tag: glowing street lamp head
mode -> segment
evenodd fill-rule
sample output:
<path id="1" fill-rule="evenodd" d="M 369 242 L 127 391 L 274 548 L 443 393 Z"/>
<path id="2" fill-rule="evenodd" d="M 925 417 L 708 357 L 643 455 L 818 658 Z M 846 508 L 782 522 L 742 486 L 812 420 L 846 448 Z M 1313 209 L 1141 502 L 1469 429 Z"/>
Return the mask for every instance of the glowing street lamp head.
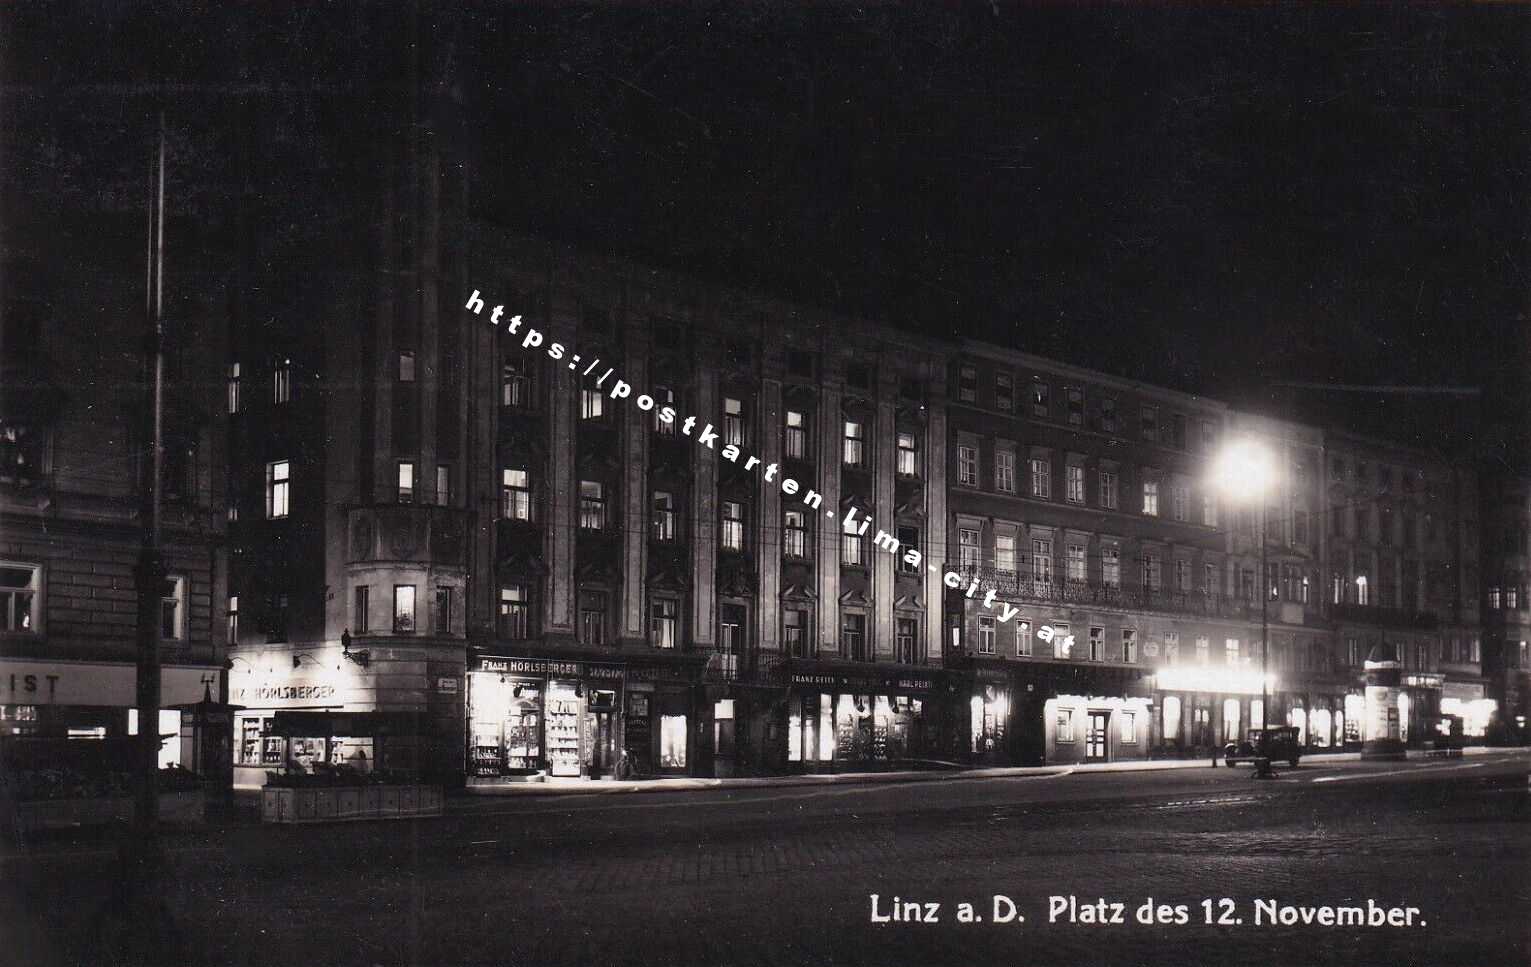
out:
<path id="1" fill-rule="evenodd" d="M 1270 451 L 1262 444 L 1252 439 L 1244 438 L 1230 441 L 1215 459 L 1212 474 L 1215 485 L 1224 493 L 1236 499 L 1246 500 L 1258 498 L 1266 493 L 1274 480 L 1274 463 Z"/>

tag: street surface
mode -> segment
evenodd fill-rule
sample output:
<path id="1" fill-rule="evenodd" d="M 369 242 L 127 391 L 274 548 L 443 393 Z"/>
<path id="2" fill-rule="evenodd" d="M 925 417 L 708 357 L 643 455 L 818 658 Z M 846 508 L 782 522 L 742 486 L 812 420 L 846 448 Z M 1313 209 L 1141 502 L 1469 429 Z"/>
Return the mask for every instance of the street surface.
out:
<path id="1" fill-rule="evenodd" d="M 1311 763 L 1258 783 L 1246 768 L 962 779 L 923 783 L 456 799 L 443 819 L 275 828 L 243 825 L 170 838 L 168 900 L 188 963 L 253 965 L 600 964 L 976 964 L 1505 965 L 1531 963 L 1531 799 L 1524 751 L 1401 763 Z M 0 947 L 14 964 L 104 964 L 97 916 L 115 869 L 109 843 L 68 840 L 38 844 L 0 859 Z M 1322 907 L 1351 908 L 1413 926 L 1333 926 L 1349 914 Z M 1014 902 L 1016 921 L 993 923 L 996 893 Z M 961 902 L 971 903 L 982 922 L 958 923 Z"/>

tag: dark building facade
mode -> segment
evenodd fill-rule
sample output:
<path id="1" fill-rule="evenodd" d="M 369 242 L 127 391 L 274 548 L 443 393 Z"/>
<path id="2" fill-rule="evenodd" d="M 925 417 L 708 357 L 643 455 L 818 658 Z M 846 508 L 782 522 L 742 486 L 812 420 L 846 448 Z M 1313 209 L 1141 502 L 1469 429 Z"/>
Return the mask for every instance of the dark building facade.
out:
<path id="1" fill-rule="evenodd" d="M 0 712 L 0 736 L 113 738 L 138 732 L 136 686 L 138 589 L 135 573 L 147 515 L 152 478 L 143 252 L 145 197 L 139 195 L 129 211 L 99 211 L 86 218 L 38 213 L 27 204 L 12 204 L 0 291 Z M 178 218 L 167 227 L 172 279 L 167 286 L 162 538 L 165 571 L 157 609 L 161 663 L 161 764 L 217 769 L 218 762 L 198 761 L 190 716 L 172 707 L 221 696 L 226 635 L 223 601 L 228 572 L 223 513 L 224 439 L 216 389 L 204 374 L 218 371 L 225 321 L 219 284 L 209 271 L 199 228 Z"/>

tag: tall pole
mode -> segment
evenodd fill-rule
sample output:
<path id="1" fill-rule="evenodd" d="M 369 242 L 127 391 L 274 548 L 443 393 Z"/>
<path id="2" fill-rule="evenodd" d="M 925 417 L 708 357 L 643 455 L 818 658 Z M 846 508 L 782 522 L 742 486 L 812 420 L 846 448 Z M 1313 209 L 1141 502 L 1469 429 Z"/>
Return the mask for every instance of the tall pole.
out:
<path id="1" fill-rule="evenodd" d="M 1272 778 L 1269 754 L 1269 734 L 1270 722 L 1268 688 L 1268 606 L 1271 590 L 1269 586 L 1267 524 L 1267 499 L 1263 488 L 1258 497 L 1260 508 L 1259 540 L 1261 544 L 1260 567 L 1261 609 L 1261 723 L 1260 746 L 1257 752 L 1257 765 L 1256 778 Z"/>
<path id="2" fill-rule="evenodd" d="M 161 504 L 162 500 L 164 339 L 163 294 L 165 183 L 165 145 L 164 115 L 160 115 L 156 174 L 153 185 L 150 216 L 150 260 L 147 331 L 147 352 L 151 371 L 149 409 L 152 456 L 147 510 L 135 577 L 139 597 L 136 695 L 138 719 L 137 792 L 134 817 L 135 846 L 146 855 L 151 854 L 156 841 L 158 822 L 157 774 L 160 743 L 158 728 L 161 694 L 159 604 L 163 590 L 164 572 L 161 550 Z"/>

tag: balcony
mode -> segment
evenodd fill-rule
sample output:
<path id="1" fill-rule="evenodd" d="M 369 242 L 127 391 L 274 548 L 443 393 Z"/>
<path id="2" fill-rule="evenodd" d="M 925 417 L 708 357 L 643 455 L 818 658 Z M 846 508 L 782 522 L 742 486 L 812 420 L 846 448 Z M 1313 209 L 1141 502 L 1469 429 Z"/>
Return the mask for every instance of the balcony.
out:
<path id="1" fill-rule="evenodd" d="M 980 581 L 979 594 L 992 588 L 1002 600 L 1061 604 L 1088 605 L 1142 611 L 1152 611 L 1206 617 L 1242 620 L 1258 617 L 1258 610 L 1248 601 L 1203 593 L 1125 587 L 1082 581 L 1037 581 L 1016 572 L 966 565 L 947 563 L 944 568 L 964 576 L 964 588 L 976 578 Z"/>
<path id="2" fill-rule="evenodd" d="M 467 511 L 428 504 L 381 504 L 349 508 L 348 516 L 350 538 L 346 563 L 354 564 L 378 561 L 406 561 L 463 567 L 466 559 Z"/>
<path id="3" fill-rule="evenodd" d="M 1437 629 L 1439 622 L 1438 615 L 1428 612 L 1413 612 L 1403 609 L 1348 603 L 1330 605 L 1330 617 L 1336 621 L 1348 621 L 1390 627 L 1427 631 Z"/>

